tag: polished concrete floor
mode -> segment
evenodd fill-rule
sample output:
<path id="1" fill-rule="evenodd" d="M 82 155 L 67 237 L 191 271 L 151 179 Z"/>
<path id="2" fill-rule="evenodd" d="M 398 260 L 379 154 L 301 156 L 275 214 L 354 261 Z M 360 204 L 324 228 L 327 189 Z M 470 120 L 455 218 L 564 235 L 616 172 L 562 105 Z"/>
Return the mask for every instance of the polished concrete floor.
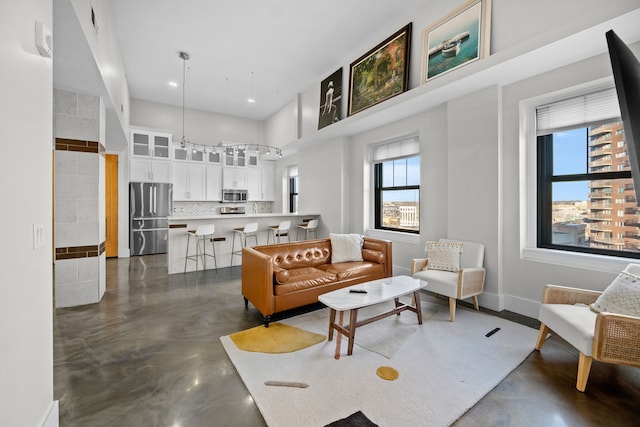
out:
<path id="1" fill-rule="evenodd" d="M 240 289 L 240 267 L 228 268 L 215 272 L 167 275 L 164 255 L 107 260 L 107 291 L 101 303 L 82 307 L 55 310 L 54 327 L 54 394 L 60 405 L 60 426 L 137 426 L 195 427 L 200 426 L 265 426 L 264 421 L 222 347 L 218 337 L 261 324 L 261 316 L 253 307 L 245 311 Z M 640 369 L 594 363 L 585 394 L 575 390 L 578 353 L 559 338 L 551 337 L 540 352 L 534 351 L 524 362 L 493 390 L 456 422 L 455 426 L 640 426 Z M 535 320 L 507 313 L 499 315 L 538 328 Z"/>

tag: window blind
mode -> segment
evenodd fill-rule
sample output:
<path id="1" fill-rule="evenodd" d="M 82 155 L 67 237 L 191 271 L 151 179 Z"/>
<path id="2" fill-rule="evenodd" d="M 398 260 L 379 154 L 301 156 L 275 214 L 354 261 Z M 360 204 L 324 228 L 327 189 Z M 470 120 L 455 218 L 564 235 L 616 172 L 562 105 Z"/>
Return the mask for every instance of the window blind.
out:
<path id="1" fill-rule="evenodd" d="M 371 160 L 374 162 L 379 162 L 399 158 L 413 156 L 419 154 L 419 139 L 417 135 L 409 137 L 405 137 L 373 146 L 371 149 Z"/>
<path id="2" fill-rule="evenodd" d="M 588 127 L 616 119 L 620 117 L 620 112 L 615 88 L 610 88 L 540 106 L 536 108 L 537 135 L 545 135 L 560 131 L 578 127 Z"/>

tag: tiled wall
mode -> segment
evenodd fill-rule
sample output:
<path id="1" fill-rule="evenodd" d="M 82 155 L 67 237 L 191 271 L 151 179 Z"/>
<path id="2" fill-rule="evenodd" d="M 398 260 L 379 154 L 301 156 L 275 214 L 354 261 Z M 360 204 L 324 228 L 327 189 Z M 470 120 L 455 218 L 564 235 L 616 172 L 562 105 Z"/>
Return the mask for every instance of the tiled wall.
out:
<path id="1" fill-rule="evenodd" d="M 253 203 L 238 204 L 214 202 L 196 202 L 178 201 L 172 203 L 173 209 L 172 215 L 177 216 L 191 216 L 195 217 L 200 216 L 204 216 L 214 214 L 219 214 L 220 207 L 229 206 L 244 206 L 246 213 L 254 213 Z M 272 213 L 272 202 L 256 202 L 256 213 Z"/>
<path id="2" fill-rule="evenodd" d="M 99 302 L 106 288 L 105 221 L 105 188 L 104 131 L 104 106 L 100 98 L 54 89 L 54 112 L 55 162 L 54 195 L 55 297 L 56 307 L 65 307 Z"/>

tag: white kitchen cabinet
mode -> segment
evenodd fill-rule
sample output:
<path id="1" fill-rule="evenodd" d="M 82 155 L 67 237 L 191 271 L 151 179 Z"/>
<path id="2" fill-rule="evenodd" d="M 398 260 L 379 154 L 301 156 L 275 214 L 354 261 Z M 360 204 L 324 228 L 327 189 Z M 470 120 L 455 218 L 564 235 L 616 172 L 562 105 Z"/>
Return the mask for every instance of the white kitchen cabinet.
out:
<path id="1" fill-rule="evenodd" d="M 175 162 L 173 166 L 173 201 L 198 201 L 205 200 L 205 164 L 186 162 Z"/>
<path id="2" fill-rule="evenodd" d="M 261 176 L 261 171 L 259 168 L 251 168 L 247 168 L 247 201 L 262 201 Z"/>
<path id="3" fill-rule="evenodd" d="M 132 129 L 130 135 L 131 154 L 130 158 L 129 179 L 132 182 L 158 182 L 169 183 L 172 179 L 172 168 L 170 148 L 171 144 L 171 134 L 138 129 Z"/>
<path id="4" fill-rule="evenodd" d="M 172 162 L 165 160 L 159 160 L 148 158 L 144 158 L 132 157 L 130 160 L 129 182 L 158 182 L 167 183 L 172 182 Z"/>
<path id="5" fill-rule="evenodd" d="M 223 189 L 238 189 L 247 190 L 247 169 L 242 167 L 223 167 Z"/>
<path id="6" fill-rule="evenodd" d="M 262 194 L 262 201 L 275 201 L 275 161 L 262 161 L 260 164 L 260 178 Z"/>
<path id="7" fill-rule="evenodd" d="M 206 160 L 208 164 L 222 165 L 222 160 L 223 156 L 220 152 L 213 150 L 215 151 L 210 151 L 206 153 Z"/>
<path id="8" fill-rule="evenodd" d="M 206 167 L 206 201 L 222 201 L 222 166 L 211 164 L 207 164 Z"/>
<path id="9" fill-rule="evenodd" d="M 169 160 L 170 156 L 171 134 L 167 133 L 156 132 L 143 130 L 133 129 L 131 132 L 131 153 L 135 158 L 136 156 Z"/>
<path id="10" fill-rule="evenodd" d="M 179 161 L 186 161 L 203 162 L 205 158 L 205 154 L 203 148 L 197 148 L 189 146 L 183 148 L 182 146 L 178 145 L 174 145 L 171 147 L 173 154 L 173 159 Z"/>
<path id="11" fill-rule="evenodd" d="M 239 167 L 243 168 L 247 166 L 247 159 L 248 154 L 246 149 L 239 149 L 232 147 L 226 147 L 224 151 L 224 165 L 231 167 Z"/>
<path id="12" fill-rule="evenodd" d="M 252 167 L 259 167 L 261 162 L 259 160 L 259 155 L 254 152 L 247 152 L 246 158 L 246 162 L 247 166 Z"/>

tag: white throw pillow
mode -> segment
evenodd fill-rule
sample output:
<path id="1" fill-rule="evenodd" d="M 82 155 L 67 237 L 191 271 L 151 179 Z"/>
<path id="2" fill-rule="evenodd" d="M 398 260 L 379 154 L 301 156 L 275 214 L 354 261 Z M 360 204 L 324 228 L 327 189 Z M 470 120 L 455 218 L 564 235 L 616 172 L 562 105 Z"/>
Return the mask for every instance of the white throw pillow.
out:
<path id="1" fill-rule="evenodd" d="M 594 312 L 608 312 L 639 317 L 640 315 L 640 277 L 626 272 L 621 272 L 604 291 L 590 307 Z"/>
<path id="2" fill-rule="evenodd" d="M 460 254 L 462 250 L 462 242 L 427 242 L 425 249 L 427 254 L 428 262 L 424 270 L 440 270 L 454 272 L 458 272 L 460 269 Z"/>
<path id="3" fill-rule="evenodd" d="M 330 234 L 331 246 L 331 263 L 336 263 L 354 261 L 363 261 L 362 252 L 363 243 L 364 239 L 362 235 L 356 234 Z"/>

